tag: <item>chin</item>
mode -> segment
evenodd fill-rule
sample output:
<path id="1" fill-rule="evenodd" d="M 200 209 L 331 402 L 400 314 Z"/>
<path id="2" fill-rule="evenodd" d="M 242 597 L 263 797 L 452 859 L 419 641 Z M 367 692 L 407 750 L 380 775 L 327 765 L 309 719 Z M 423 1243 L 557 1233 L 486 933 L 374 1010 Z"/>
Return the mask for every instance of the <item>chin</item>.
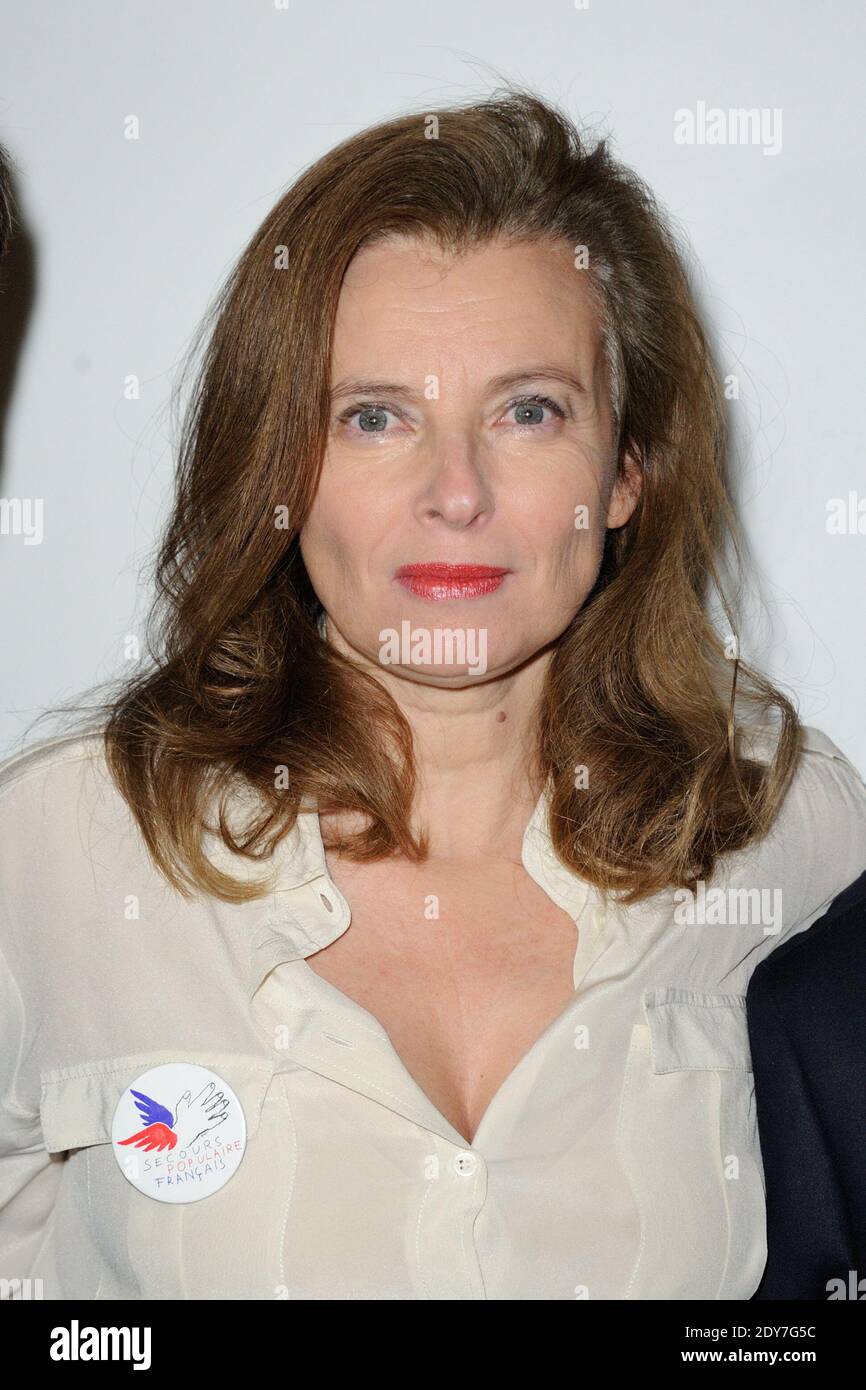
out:
<path id="1" fill-rule="evenodd" d="M 489 669 L 481 673 L 463 668 L 425 668 L 417 666 L 383 666 L 382 669 L 418 684 L 432 687 L 452 689 L 463 689 L 473 687 L 495 678 L 504 673 L 500 670 L 493 671 Z"/>

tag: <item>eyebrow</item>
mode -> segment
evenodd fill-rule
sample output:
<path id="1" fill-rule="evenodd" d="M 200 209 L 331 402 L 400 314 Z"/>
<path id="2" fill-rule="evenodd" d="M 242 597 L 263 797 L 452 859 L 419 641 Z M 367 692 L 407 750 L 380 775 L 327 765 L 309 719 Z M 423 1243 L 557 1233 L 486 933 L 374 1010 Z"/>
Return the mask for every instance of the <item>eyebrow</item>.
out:
<path id="1" fill-rule="evenodd" d="M 486 387 L 489 394 L 508 389 L 523 382 L 539 379 L 554 380 L 571 387 L 579 393 L 587 394 L 587 388 L 575 374 L 557 364 L 542 364 L 495 376 L 487 382 Z M 348 378 L 336 384 L 331 390 L 330 397 L 333 402 L 348 396 L 389 397 L 412 401 L 419 399 L 420 394 L 404 383 Z"/>

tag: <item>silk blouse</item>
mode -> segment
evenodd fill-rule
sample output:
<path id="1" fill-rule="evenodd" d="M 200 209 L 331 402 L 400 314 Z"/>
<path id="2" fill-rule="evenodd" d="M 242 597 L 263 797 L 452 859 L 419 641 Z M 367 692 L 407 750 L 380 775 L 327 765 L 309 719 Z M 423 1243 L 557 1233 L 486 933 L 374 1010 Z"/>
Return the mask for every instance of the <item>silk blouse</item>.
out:
<path id="1" fill-rule="evenodd" d="M 127 805 L 110 779 L 99 735 L 63 736 L 9 758 L 0 767 L 0 1278 L 5 1297 L 19 1296 L 27 1280 L 49 1299 L 553 1300 L 748 1299 L 760 1281 L 766 1254 L 764 1181 L 744 1001 L 751 971 L 778 943 L 809 926 L 866 864 L 866 784 L 827 736 L 807 728 L 798 766 L 776 822 L 765 839 L 719 861 L 710 883 L 695 898 L 669 889 L 630 907 L 609 901 L 556 859 L 548 832 L 546 789 L 525 829 L 521 859 L 526 872 L 577 924 L 573 997 L 499 1086 L 470 1145 L 441 1114 L 409 1073 L 377 1018 L 311 970 L 305 959 L 348 930 L 351 907 L 329 876 L 317 812 L 305 812 L 274 852 L 273 892 L 238 906 L 204 895 L 186 900 L 158 874 Z M 243 1108 L 247 1143 L 238 1168 L 220 1188 L 197 1200 L 157 1201 L 128 1181 L 112 1144 L 112 1122 L 120 1098 L 145 1072 L 170 1062 L 203 1066 L 227 1083 Z M 263 874 L 207 835 L 207 853 L 235 876 Z M 757 756 L 772 746 L 769 728 L 752 733 Z"/>

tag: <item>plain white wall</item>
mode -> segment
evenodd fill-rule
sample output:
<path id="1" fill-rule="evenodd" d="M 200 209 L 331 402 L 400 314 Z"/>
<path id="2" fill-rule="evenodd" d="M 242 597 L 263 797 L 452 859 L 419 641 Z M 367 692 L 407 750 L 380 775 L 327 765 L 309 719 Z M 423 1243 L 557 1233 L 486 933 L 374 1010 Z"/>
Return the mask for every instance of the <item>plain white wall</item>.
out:
<path id="1" fill-rule="evenodd" d="M 838 0 L 830 7 L 791 1 L 591 0 L 585 10 L 568 0 L 439 0 L 433 5 L 356 0 L 229 0 L 92 0 L 86 5 L 48 6 L 4 2 L 0 137 L 14 157 L 24 234 L 7 262 L 1 306 L 2 497 L 43 499 L 45 537 L 37 546 L 14 534 L 0 535 L 0 584 L 4 600 L 0 750 L 11 749 L 37 711 L 124 669 L 124 642 L 141 630 L 149 593 L 138 581 L 170 499 L 173 458 L 165 407 L 178 362 L 220 282 L 269 208 L 303 168 L 336 141 L 386 116 L 484 94 L 496 85 L 496 72 L 532 86 L 614 141 L 617 154 L 647 179 L 692 246 L 697 284 L 724 371 L 738 376 L 740 397 L 729 405 L 736 436 L 737 489 L 761 596 L 744 633 L 743 653 L 794 692 L 805 720 L 824 729 L 863 770 L 866 766 L 863 623 L 866 534 L 827 534 L 828 499 L 866 494 L 862 441 L 866 128 L 862 71 L 865 20 L 860 0 Z M 771 154 L 759 143 L 679 144 L 675 112 L 706 107 L 781 112 L 781 149 Z M 140 400 L 124 399 L 124 381 L 133 373 L 141 382 Z M 140 120 L 140 139 L 123 138 L 129 115 Z"/>

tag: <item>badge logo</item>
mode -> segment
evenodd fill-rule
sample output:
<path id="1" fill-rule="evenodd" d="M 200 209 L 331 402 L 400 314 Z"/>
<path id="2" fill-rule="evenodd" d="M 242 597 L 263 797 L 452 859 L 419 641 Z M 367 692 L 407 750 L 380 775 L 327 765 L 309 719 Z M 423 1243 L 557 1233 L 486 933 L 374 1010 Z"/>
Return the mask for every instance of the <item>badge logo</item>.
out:
<path id="1" fill-rule="evenodd" d="M 125 1177 L 141 1192 L 159 1201 L 172 1203 L 197 1201 L 219 1190 L 237 1170 L 246 1148 L 246 1122 L 239 1099 L 226 1082 L 215 1073 L 197 1064 L 176 1062 L 161 1065 L 144 1072 L 122 1093 L 114 1114 L 112 1128 L 112 1150 Z"/>

